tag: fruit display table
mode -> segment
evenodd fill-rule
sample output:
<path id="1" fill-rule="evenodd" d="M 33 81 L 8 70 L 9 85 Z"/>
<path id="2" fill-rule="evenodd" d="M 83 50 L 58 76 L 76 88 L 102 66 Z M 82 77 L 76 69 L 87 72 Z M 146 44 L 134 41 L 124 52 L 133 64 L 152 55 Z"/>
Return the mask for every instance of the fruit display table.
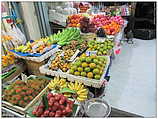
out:
<path id="1" fill-rule="evenodd" d="M 120 110 L 117 109 L 112 107 L 111 112 L 109 116 L 110 117 L 134 117 L 139 118 L 137 117 L 142 118 L 142 116 L 137 115 L 127 112 Z M 21 115 L 13 111 L 6 108 L 2 107 L 2 117 L 20 117 L 24 118 L 28 116 L 25 115 Z M 80 111 L 79 109 L 78 115 L 75 117 L 87 117 L 83 115 Z"/>
<path id="2" fill-rule="evenodd" d="M 83 104 L 93 98 L 99 98 L 105 103 L 100 97 L 103 97 L 110 78 L 109 74 L 112 61 L 112 57 L 119 53 L 116 51 L 120 48 L 119 44 L 124 35 L 123 32 L 125 27 L 124 22 L 122 18 L 118 16 L 112 17 L 101 15 L 88 15 L 89 17 L 75 15 L 75 18 L 73 15 L 68 17 L 68 27 L 56 33 L 31 43 L 30 41 L 24 45 L 22 45 L 14 49 L 14 53 L 16 58 L 23 59 L 26 64 L 28 72 L 31 76 L 29 77 L 17 78 L 7 86 L 3 90 L 3 99 L 2 104 L 4 110 L 14 114 L 13 115 L 25 117 L 82 117 L 79 113 Z M 109 111 L 107 115 L 110 115 L 111 108 L 107 103 Z M 78 17 L 81 20 L 73 20 Z M 52 78 L 50 78 L 43 76 L 44 74 Z M 22 115 L 18 115 L 19 112 Z"/>

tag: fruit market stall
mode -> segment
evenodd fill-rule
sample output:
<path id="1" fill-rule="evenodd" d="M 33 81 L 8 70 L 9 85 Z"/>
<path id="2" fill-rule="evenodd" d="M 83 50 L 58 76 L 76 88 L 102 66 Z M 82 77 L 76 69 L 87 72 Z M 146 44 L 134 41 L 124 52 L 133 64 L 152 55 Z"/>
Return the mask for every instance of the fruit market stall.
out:
<path id="1" fill-rule="evenodd" d="M 46 59 L 50 57 L 53 54 L 58 51 L 61 46 L 70 44 L 70 41 L 77 39 L 80 39 L 79 29 L 78 31 L 76 28 L 69 28 L 62 31 L 64 32 L 58 32 L 57 34 L 51 35 L 50 36 L 45 38 L 40 38 L 42 39 L 32 42 L 27 42 L 27 44 L 26 45 L 22 45 L 18 47 L 13 50 L 11 50 L 15 55 L 17 58 L 21 58 L 25 60 L 31 73 L 38 75 L 40 75 L 39 68 L 42 64 L 45 64 Z M 72 52 L 74 52 L 73 50 Z M 77 52 L 76 50 L 75 52 Z M 33 66 L 35 67 L 32 67 Z"/>
<path id="2" fill-rule="evenodd" d="M 18 59 L 22 59 L 26 62 L 27 68 L 29 75 L 25 75 L 21 74 L 3 85 L 2 98 L 2 106 L 6 109 L 8 109 L 16 113 L 20 114 L 24 117 L 76 117 L 81 116 L 81 111 L 85 111 L 86 116 L 92 116 L 92 113 L 88 112 L 94 110 L 87 107 L 90 106 L 94 107 L 98 102 L 102 109 L 107 109 L 107 112 L 102 112 L 104 118 L 110 115 L 111 108 L 107 102 L 102 100 L 101 98 L 104 94 L 104 89 L 108 86 L 109 76 L 109 71 L 112 61 L 111 57 L 116 49 L 118 41 L 122 39 L 125 21 L 119 16 L 108 16 L 100 14 L 94 14 L 80 13 L 78 14 L 69 15 L 67 21 L 67 27 L 61 31 L 37 40 L 33 41 L 29 41 L 10 50 L 14 55 Z M 6 65 L 11 62 L 6 62 L 4 57 L 3 65 Z M 83 11 L 83 7 L 81 7 L 81 12 Z"/>

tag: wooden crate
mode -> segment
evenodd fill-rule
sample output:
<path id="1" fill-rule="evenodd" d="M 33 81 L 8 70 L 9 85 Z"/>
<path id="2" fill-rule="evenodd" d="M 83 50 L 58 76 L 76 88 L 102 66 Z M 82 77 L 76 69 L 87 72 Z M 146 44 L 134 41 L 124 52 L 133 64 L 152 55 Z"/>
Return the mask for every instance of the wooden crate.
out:
<path id="1" fill-rule="evenodd" d="M 27 104 L 24 108 L 19 106 L 14 105 L 6 101 L 2 100 L 2 107 L 4 107 L 16 112 L 20 114 L 25 115 L 27 110 L 39 100 L 42 96 L 48 89 L 48 85 L 40 92 L 39 93 L 29 104 L 28 102 L 28 106 Z M 32 78 L 33 78 L 33 79 L 37 77 L 38 79 L 38 76 L 32 75 L 31 75 L 26 79 Z M 42 79 L 42 77 L 48 80 L 50 80 L 50 78 L 45 77 L 41 76 Z"/>
<path id="2" fill-rule="evenodd" d="M 27 109 L 29 108 L 36 103 L 47 90 L 48 89 L 48 85 L 47 84 L 46 88 L 43 89 L 31 102 L 24 108 L 17 106 L 14 105 L 8 102 L 4 101 L 2 101 L 2 106 L 7 107 L 7 108 L 19 113 L 24 114 L 26 114 Z"/>

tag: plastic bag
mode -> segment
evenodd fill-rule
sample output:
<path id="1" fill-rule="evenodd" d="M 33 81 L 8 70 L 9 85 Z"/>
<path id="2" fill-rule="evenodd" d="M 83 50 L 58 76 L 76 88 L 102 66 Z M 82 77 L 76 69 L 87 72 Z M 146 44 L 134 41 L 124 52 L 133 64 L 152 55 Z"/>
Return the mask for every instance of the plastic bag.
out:
<path id="1" fill-rule="evenodd" d="M 16 30 L 18 35 L 19 35 L 20 38 L 21 36 L 22 43 L 25 44 L 27 42 L 26 39 L 25 35 L 22 33 L 20 29 L 16 26 L 16 29 L 14 30 Z"/>
<path id="2" fill-rule="evenodd" d="M 18 46 L 26 43 L 26 39 L 24 35 L 17 26 L 14 25 L 11 30 L 8 31 L 8 35 L 9 35 L 13 37 L 12 41 L 16 48 Z"/>

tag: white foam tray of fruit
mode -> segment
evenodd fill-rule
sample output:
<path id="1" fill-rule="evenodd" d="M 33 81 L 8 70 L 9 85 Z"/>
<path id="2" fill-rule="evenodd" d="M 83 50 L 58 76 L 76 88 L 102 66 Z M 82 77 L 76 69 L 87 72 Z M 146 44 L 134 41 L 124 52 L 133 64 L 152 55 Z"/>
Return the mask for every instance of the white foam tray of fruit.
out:
<path id="1" fill-rule="evenodd" d="M 106 84 L 107 84 L 107 82 L 104 78 L 107 72 L 108 67 L 110 63 L 110 57 L 108 56 L 102 56 L 104 57 L 108 58 L 107 59 L 106 65 L 105 65 L 103 73 L 100 79 L 98 80 L 85 77 L 81 76 L 77 76 L 70 74 L 67 76 L 67 79 L 70 81 L 74 82 L 76 80 L 84 84 L 84 85 L 91 86 L 97 88 L 99 88 Z M 69 71 L 68 72 L 69 74 Z"/>
<path id="2" fill-rule="evenodd" d="M 73 74 L 69 74 L 69 72 L 64 73 L 66 72 L 54 71 L 49 69 L 49 64 L 46 64 L 40 67 L 39 69 L 42 74 L 50 75 L 53 76 L 66 78 L 70 81 L 74 82 L 76 80 L 82 83 L 87 86 L 91 86 L 95 88 L 99 88 L 106 84 L 107 82 L 104 78 L 104 77 L 106 74 L 108 67 L 110 64 L 110 57 L 108 56 L 104 56 L 107 57 L 107 62 L 104 69 L 103 73 L 100 79 L 101 80 L 91 79 L 86 77 L 71 75 Z"/>

